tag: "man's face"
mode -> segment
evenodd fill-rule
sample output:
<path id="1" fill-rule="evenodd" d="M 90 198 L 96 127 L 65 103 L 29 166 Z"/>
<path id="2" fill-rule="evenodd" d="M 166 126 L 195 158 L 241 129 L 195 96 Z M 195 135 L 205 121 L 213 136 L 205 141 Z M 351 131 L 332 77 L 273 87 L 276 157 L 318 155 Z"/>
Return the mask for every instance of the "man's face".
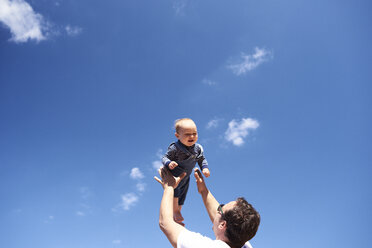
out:
<path id="1" fill-rule="evenodd" d="M 187 146 L 191 146 L 195 144 L 197 142 L 198 138 L 197 128 L 194 122 L 190 120 L 186 120 L 181 123 L 181 127 L 179 131 L 175 133 L 176 137 L 181 141 L 181 143 Z"/>
<path id="2" fill-rule="evenodd" d="M 219 211 L 219 209 L 216 209 L 216 214 L 213 223 L 212 230 L 213 230 L 216 237 L 218 237 L 222 234 L 223 236 L 226 228 L 226 226 L 225 224 L 225 228 L 221 225 L 224 220 L 223 221 L 222 215 L 228 211 L 232 209 L 233 209 L 236 204 L 236 201 L 231 201 L 223 206 L 221 209 L 223 211 Z"/>

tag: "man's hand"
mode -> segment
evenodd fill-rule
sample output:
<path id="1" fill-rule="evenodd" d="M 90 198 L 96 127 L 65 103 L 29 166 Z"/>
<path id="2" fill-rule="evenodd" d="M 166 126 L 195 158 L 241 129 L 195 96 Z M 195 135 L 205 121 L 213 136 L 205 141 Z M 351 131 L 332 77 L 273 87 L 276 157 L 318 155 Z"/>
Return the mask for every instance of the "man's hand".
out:
<path id="1" fill-rule="evenodd" d="M 168 186 L 171 187 L 176 188 L 180 182 L 186 175 L 185 171 L 180 177 L 174 177 L 171 173 L 167 167 L 163 167 L 158 170 L 160 176 L 162 180 L 155 176 L 154 179 L 160 183 L 163 187 L 164 188 Z"/>
<path id="2" fill-rule="evenodd" d="M 171 161 L 168 166 L 169 168 L 169 169 L 173 170 L 174 168 L 178 166 L 178 163 L 174 161 Z"/>
<path id="3" fill-rule="evenodd" d="M 198 168 L 195 168 L 194 171 L 194 176 L 196 180 L 198 191 L 201 194 L 209 191 L 208 190 L 207 188 L 202 174 Z"/>
<path id="4" fill-rule="evenodd" d="M 208 168 L 204 168 L 202 171 L 203 175 L 208 178 L 210 176 L 210 172 Z"/>

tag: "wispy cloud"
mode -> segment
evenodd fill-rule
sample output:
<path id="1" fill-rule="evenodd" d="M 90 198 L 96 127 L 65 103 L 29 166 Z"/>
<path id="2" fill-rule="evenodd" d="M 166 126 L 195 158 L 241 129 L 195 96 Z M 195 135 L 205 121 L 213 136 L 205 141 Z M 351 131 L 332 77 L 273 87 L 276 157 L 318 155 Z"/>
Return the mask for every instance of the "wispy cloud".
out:
<path id="1" fill-rule="evenodd" d="M 136 184 L 136 187 L 139 192 L 144 192 L 146 187 L 146 183 L 145 183 L 140 182 Z"/>
<path id="2" fill-rule="evenodd" d="M 45 32 L 47 29 L 47 25 L 42 16 L 34 11 L 32 7 L 24 0 L 0 0 L 0 20 L 5 26 L 9 28 L 12 36 L 11 40 L 17 43 L 24 42 L 31 40 L 41 41 L 46 39 Z"/>
<path id="3" fill-rule="evenodd" d="M 204 79 L 203 78 L 202 83 L 209 86 L 212 86 L 218 84 L 216 82 L 208 79 Z"/>
<path id="4" fill-rule="evenodd" d="M 209 129 L 218 127 L 219 121 L 218 119 L 213 119 L 211 120 L 207 123 L 206 128 Z"/>
<path id="5" fill-rule="evenodd" d="M 259 125 L 258 121 L 250 118 L 243 118 L 241 121 L 233 120 L 229 122 L 228 127 L 228 128 L 225 133 L 225 137 L 227 141 L 231 142 L 236 146 L 240 146 L 244 144 L 244 138 L 250 133 L 247 131 L 256 129 L 260 126 Z"/>
<path id="6" fill-rule="evenodd" d="M 76 215 L 79 216 L 83 217 L 84 215 L 85 217 L 86 213 L 82 211 L 76 211 Z"/>
<path id="7" fill-rule="evenodd" d="M 173 4 L 173 8 L 175 11 L 177 16 L 178 15 L 184 15 L 184 10 L 187 4 L 187 0 L 174 0 Z"/>
<path id="8" fill-rule="evenodd" d="M 121 199 L 122 201 L 120 205 L 121 206 L 123 210 L 128 210 L 132 207 L 136 205 L 136 204 L 139 200 L 139 198 L 136 194 L 132 193 L 128 193 L 126 194 L 121 196 Z"/>
<path id="9" fill-rule="evenodd" d="M 50 222 L 54 221 L 55 217 L 52 215 L 48 216 L 47 219 L 43 222 L 47 224 L 48 223 L 52 223 Z"/>
<path id="10" fill-rule="evenodd" d="M 120 240 L 114 240 L 111 242 L 115 245 L 117 245 L 121 244 L 122 241 Z"/>
<path id="11" fill-rule="evenodd" d="M 82 31 L 82 28 L 80 27 L 73 27 L 69 25 L 68 24 L 65 28 L 66 33 L 70 36 L 75 36 L 79 35 Z"/>
<path id="12" fill-rule="evenodd" d="M 81 198 L 85 200 L 91 197 L 92 195 L 92 194 L 91 190 L 87 187 L 80 187 L 79 191 L 80 193 Z"/>
<path id="13" fill-rule="evenodd" d="M 131 178 L 134 179 L 143 179 L 144 177 L 143 173 L 141 172 L 139 168 L 135 167 L 133 168 L 132 169 L 130 175 Z"/>
<path id="14" fill-rule="evenodd" d="M 135 187 L 137 191 L 137 193 L 132 192 L 128 193 L 125 194 L 121 196 L 121 201 L 117 206 L 112 208 L 113 213 L 114 212 L 119 212 L 122 210 L 128 210 L 135 206 L 137 202 L 139 202 L 140 198 L 145 190 L 146 188 L 146 183 L 145 183 L 141 180 L 146 177 L 144 175 L 138 167 L 133 167 L 130 172 L 129 177 L 132 179 L 136 181 L 136 183 Z"/>
<path id="15" fill-rule="evenodd" d="M 157 161 L 153 161 L 152 164 L 154 169 L 157 170 L 163 166 L 162 162 L 158 160 Z"/>
<path id="16" fill-rule="evenodd" d="M 255 47 L 255 50 L 253 54 L 248 54 L 242 53 L 241 57 L 241 61 L 237 63 L 229 65 L 228 68 L 232 70 L 234 74 L 239 75 L 245 74 L 246 73 L 256 68 L 263 63 L 273 58 L 273 56 L 272 52 L 263 48 Z"/>
<path id="17" fill-rule="evenodd" d="M 90 199 L 92 198 L 94 194 L 93 193 L 88 187 L 84 186 L 79 188 L 80 201 L 78 205 L 79 205 L 78 209 L 75 213 L 77 216 L 82 217 L 89 215 L 93 213 L 91 205 L 89 203 Z"/>
<path id="18" fill-rule="evenodd" d="M 162 149 L 158 149 L 157 154 L 156 152 L 156 157 L 159 159 L 152 162 L 153 169 L 154 168 L 156 170 L 157 170 L 164 165 L 162 164 L 161 160 L 163 156 L 163 151 Z"/>
<path id="19" fill-rule="evenodd" d="M 23 210 L 19 208 L 15 209 L 14 208 L 11 212 L 14 214 L 19 214 L 23 212 Z"/>
<path id="20" fill-rule="evenodd" d="M 156 154 L 156 155 L 160 160 L 163 156 L 163 149 L 158 149 L 157 153 Z"/>
<path id="21" fill-rule="evenodd" d="M 142 172 L 138 167 L 133 167 L 129 173 L 129 177 L 136 182 L 135 186 L 136 190 L 133 192 L 131 192 L 121 195 L 121 202 L 114 207 L 112 209 L 113 212 L 119 212 L 123 210 L 129 210 L 137 204 L 140 200 L 142 196 L 146 189 L 147 185 L 144 181 L 145 176 Z M 154 169 L 159 169 L 162 165 L 162 164 L 160 160 L 163 156 L 162 153 L 163 153 L 162 149 L 160 149 L 156 152 L 156 156 L 159 160 L 152 161 L 152 165 Z M 128 176 L 128 172 L 126 172 L 125 175 Z"/>
<path id="22" fill-rule="evenodd" d="M 93 210 L 91 206 L 92 205 L 90 205 L 86 203 L 81 203 L 77 204 L 79 205 L 78 209 L 75 213 L 76 216 L 83 217 L 88 215 L 92 215 L 93 214 Z"/>

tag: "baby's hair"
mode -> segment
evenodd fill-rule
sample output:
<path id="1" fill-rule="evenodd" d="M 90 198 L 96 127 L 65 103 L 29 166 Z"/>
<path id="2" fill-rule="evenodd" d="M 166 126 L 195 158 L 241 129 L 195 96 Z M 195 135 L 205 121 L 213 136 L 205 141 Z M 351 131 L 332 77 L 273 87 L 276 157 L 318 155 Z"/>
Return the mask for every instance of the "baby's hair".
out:
<path id="1" fill-rule="evenodd" d="M 181 118 L 176 120 L 175 119 L 174 126 L 174 127 L 177 133 L 179 133 L 179 132 L 181 129 L 181 122 L 187 120 L 193 121 L 192 119 L 188 118 Z"/>

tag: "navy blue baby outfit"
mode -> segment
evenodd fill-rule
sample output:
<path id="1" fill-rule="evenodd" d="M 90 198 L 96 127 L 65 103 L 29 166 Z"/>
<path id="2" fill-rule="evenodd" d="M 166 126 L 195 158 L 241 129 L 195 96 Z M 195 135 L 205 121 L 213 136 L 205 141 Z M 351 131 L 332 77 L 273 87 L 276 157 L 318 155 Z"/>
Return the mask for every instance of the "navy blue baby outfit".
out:
<path id="1" fill-rule="evenodd" d="M 184 172 L 186 172 L 186 175 L 174 191 L 174 197 L 178 197 L 179 199 L 178 201 L 179 205 L 183 205 L 185 200 L 189 185 L 190 180 L 190 176 L 197 162 L 201 170 L 208 167 L 208 163 L 204 156 L 203 149 L 201 145 L 196 143 L 192 146 L 186 146 L 179 141 L 173 143 L 169 146 L 167 151 L 162 160 L 163 165 L 168 167 L 170 162 L 173 161 L 177 162 L 178 166 L 171 170 L 172 175 L 178 177 Z"/>

